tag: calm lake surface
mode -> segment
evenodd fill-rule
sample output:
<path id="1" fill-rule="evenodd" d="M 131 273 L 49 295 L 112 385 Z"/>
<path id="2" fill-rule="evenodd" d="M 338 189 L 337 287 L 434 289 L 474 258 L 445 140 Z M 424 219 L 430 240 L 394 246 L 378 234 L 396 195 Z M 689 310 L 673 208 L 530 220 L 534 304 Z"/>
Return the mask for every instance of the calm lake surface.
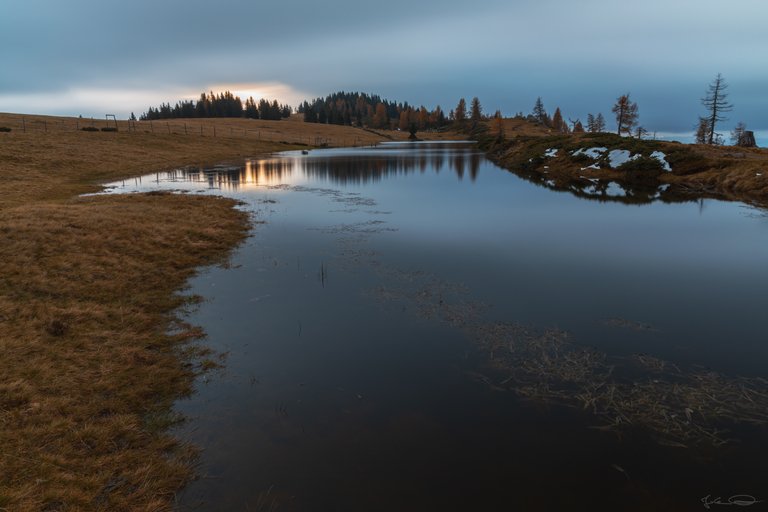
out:
<path id="1" fill-rule="evenodd" d="M 455 143 L 391 143 L 372 148 L 317 150 L 282 154 L 238 166 L 180 170 L 112 184 L 111 193 L 165 189 L 237 197 L 259 222 L 227 266 L 203 269 L 188 290 L 207 299 L 186 318 L 209 333 L 205 344 L 226 355 L 225 368 L 200 378 L 194 395 L 176 406 L 190 420 L 179 429 L 179 436 L 202 447 L 199 478 L 179 498 L 179 510 L 415 511 L 480 510 L 703 510 L 707 500 L 733 497 L 762 511 L 768 500 L 768 429 L 754 423 L 765 413 L 759 393 L 767 393 L 766 306 L 768 302 L 768 216 L 743 204 L 709 200 L 665 203 L 663 192 L 646 204 L 623 204 L 616 184 L 587 198 L 532 183 L 494 165 L 470 145 Z"/>

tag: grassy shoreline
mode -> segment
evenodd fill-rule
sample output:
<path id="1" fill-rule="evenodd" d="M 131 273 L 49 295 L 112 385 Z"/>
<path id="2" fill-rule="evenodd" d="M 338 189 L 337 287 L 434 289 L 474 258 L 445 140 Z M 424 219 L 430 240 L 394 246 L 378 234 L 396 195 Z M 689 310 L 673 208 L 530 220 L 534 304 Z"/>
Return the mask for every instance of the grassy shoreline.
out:
<path id="1" fill-rule="evenodd" d="M 59 131 L 0 133 L 0 333 L 0 446 L 0 510 L 171 510 L 176 491 L 193 475 L 194 448 L 182 445 L 166 431 L 176 420 L 169 409 L 174 400 L 190 392 L 194 376 L 210 363 L 206 354 L 184 342 L 202 335 L 198 328 L 177 323 L 173 312 L 192 299 L 180 293 L 198 267 L 224 262 L 232 250 L 248 235 L 250 216 L 234 208 L 235 200 L 205 196 L 159 194 L 79 196 L 100 190 L 98 183 L 185 165 L 240 160 L 296 147 L 289 144 L 242 137 L 204 137 L 172 134 Z M 274 129 L 291 130 L 323 130 L 376 143 L 381 137 L 350 128 L 294 125 L 275 121 Z"/>
<path id="2" fill-rule="evenodd" d="M 604 183 L 614 181 L 628 187 L 631 192 L 626 199 L 615 199 L 624 202 L 642 203 L 657 200 L 674 202 L 711 198 L 743 202 L 757 206 L 768 207 L 768 150 L 761 148 L 743 148 L 724 146 L 707 146 L 620 137 L 610 133 L 588 134 L 555 134 L 543 127 L 521 120 L 508 119 L 504 123 L 505 137 L 501 142 L 491 129 L 482 126 L 475 135 L 489 158 L 498 165 L 527 179 L 557 190 L 569 191 L 580 196 L 606 200 L 610 199 L 599 194 L 582 194 L 583 189 L 591 189 L 597 180 Z M 634 156 L 641 155 L 638 160 L 616 169 L 610 168 L 606 159 L 607 151 L 624 149 Z M 671 167 L 671 171 L 666 171 L 650 156 L 655 152 L 663 153 Z M 590 158 L 577 152 L 590 148 L 607 148 L 599 158 Z M 658 195 L 657 187 L 669 184 L 669 189 Z"/>

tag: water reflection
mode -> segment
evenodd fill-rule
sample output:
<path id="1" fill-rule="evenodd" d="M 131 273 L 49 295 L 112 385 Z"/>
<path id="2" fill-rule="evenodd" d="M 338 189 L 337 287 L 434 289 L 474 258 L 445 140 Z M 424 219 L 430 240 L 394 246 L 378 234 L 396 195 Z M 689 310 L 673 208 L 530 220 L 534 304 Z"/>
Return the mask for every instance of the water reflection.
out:
<path id="1" fill-rule="evenodd" d="M 411 143 L 382 145 L 374 149 L 330 150 L 310 152 L 306 154 L 299 152 L 290 152 L 271 158 L 246 160 L 243 166 L 223 165 L 211 167 L 182 168 L 159 174 L 155 182 L 207 184 L 207 188 L 232 191 L 262 186 L 270 186 L 309 180 L 321 180 L 341 185 L 354 184 L 361 185 L 378 182 L 393 177 L 426 172 L 431 169 L 435 174 L 448 169 L 461 181 L 468 169 L 471 181 L 477 181 L 483 156 L 470 144 L 466 143 L 450 145 L 448 150 L 444 145 Z M 403 153 L 404 148 L 415 148 L 416 155 Z"/>
<path id="2" fill-rule="evenodd" d="M 281 510 L 506 510 L 522 502 L 525 509 L 566 510 L 583 503 L 610 510 L 645 509 L 692 510 L 710 489 L 757 491 L 768 476 L 760 455 L 768 450 L 766 431 L 754 425 L 732 427 L 735 421 L 765 410 L 764 400 L 753 393 L 755 378 L 765 378 L 764 297 L 768 276 L 762 269 L 768 255 L 765 220 L 749 218 L 737 204 L 711 201 L 706 210 L 675 204 L 689 198 L 671 188 L 626 186 L 584 178 L 566 181 L 540 175 L 516 176 L 494 166 L 469 145 L 387 144 L 375 148 L 326 150 L 285 154 L 236 166 L 182 170 L 145 178 L 135 191 L 164 187 L 236 196 L 266 220 L 225 269 L 210 268 L 191 283 L 191 291 L 209 298 L 189 321 L 206 329 L 212 349 L 229 354 L 226 371 L 198 384 L 198 393 L 179 407 L 191 420 L 185 437 L 204 448 L 200 479 L 189 486 L 181 510 L 263 510 L 264 496 L 278 500 Z M 622 203 L 655 203 L 641 208 L 626 208 Z M 709 453 L 711 444 L 738 438 Z"/>
<path id="3" fill-rule="evenodd" d="M 511 172 L 524 179 L 539 186 L 558 192 L 567 192 L 579 198 L 606 203 L 641 204 L 650 204 L 655 202 L 670 203 L 682 203 L 699 202 L 703 197 L 713 199 L 719 196 L 698 191 L 694 193 L 686 187 L 668 184 L 657 184 L 624 182 L 580 176 L 575 177 L 559 175 L 553 176 L 535 171 L 523 171 L 512 169 Z"/>

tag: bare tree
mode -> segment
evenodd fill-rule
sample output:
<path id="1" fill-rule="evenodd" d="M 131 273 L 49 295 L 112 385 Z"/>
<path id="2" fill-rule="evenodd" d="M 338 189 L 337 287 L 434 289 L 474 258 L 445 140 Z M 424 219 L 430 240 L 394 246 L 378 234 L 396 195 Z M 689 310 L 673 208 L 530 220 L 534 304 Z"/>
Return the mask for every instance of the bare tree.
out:
<path id="1" fill-rule="evenodd" d="M 613 107 L 612 110 L 616 117 L 617 125 L 617 134 L 620 135 L 624 132 L 631 135 L 633 126 L 637 123 L 638 115 L 638 108 L 637 103 L 631 102 L 629 93 L 628 93 L 619 97 Z"/>
<path id="2" fill-rule="evenodd" d="M 727 100 L 727 93 L 726 91 L 728 86 L 721 74 L 718 73 L 712 83 L 709 84 L 706 96 L 701 99 L 701 103 L 707 108 L 707 115 L 705 116 L 708 122 L 708 130 L 706 144 L 713 144 L 720 138 L 715 132 L 715 127 L 718 122 L 727 120 L 727 118 L 722 116 L 723 113 L 731 111 L 733 107 Z"/>
<path id="3" fill-rule="evenodd" d="M 569 117 L 569 122 L 571 123 L 572 127 L 571 129 L 572 133 L 584 133 L 584 129 L 583 125 L 580 120 L 578 118 L 574 120 Z M 594 118 L 593 121 L 594 123 Z"/>

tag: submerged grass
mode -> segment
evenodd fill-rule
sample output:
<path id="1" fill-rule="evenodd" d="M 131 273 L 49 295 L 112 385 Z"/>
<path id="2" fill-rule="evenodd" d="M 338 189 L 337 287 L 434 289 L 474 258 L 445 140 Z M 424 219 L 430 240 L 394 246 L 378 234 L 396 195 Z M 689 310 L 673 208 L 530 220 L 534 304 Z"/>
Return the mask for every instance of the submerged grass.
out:
<path id="1" fill-rule="evenodd" d="M 14 131 L 0 135 L 0 388 L 0 510 L 24 511 L 57 510 L 170 510 L 175 493 L 192 474 L 194 450 L 170 436 L 167 429 L 181 420 L 170 411 L 174 400 L 190 391 L 193 375 L 217 365 L 215 356 L 184 343 L 204 333 L 174 318 L 175 310 L 193 305 L 200 298 L 178 294 L 198 266 L 220 262 L 247 234 L 250 218 L 229 199 L 185 195 L 156 194 L 77 197 L 81 194 L 99 190 L 99 182 L 180 166 L 254 157 L 293 146 L 241 137 L 210 137 L 114 132 L 53 131 Z"/>
<path id="2" fill-rule="evenodd" d="M 493 324 L 480 326 L 474 332 L 481 347 L 490 355 L 491 364 L 504 378 L 498 384 L 532 400 L 560 403 L 590 411 L 603 421 L 597 428 L 620 433 L 629 428 L 640 428 L 651 434 L 660 444 L 682 447 L 706 444 L 719 446 L 734 440 L 734 435 L 728 430 L 735 424 L 768 425 L 768 383 L 765 379 L 726 376 L 710 370 L 693 368 L 681 369 L 674 364 L 646 354 L 636 354 L 628 360 L 616 357 L 573 343 L 566 332 L 553 329 L 537 332 L 516 324 Z"/>

